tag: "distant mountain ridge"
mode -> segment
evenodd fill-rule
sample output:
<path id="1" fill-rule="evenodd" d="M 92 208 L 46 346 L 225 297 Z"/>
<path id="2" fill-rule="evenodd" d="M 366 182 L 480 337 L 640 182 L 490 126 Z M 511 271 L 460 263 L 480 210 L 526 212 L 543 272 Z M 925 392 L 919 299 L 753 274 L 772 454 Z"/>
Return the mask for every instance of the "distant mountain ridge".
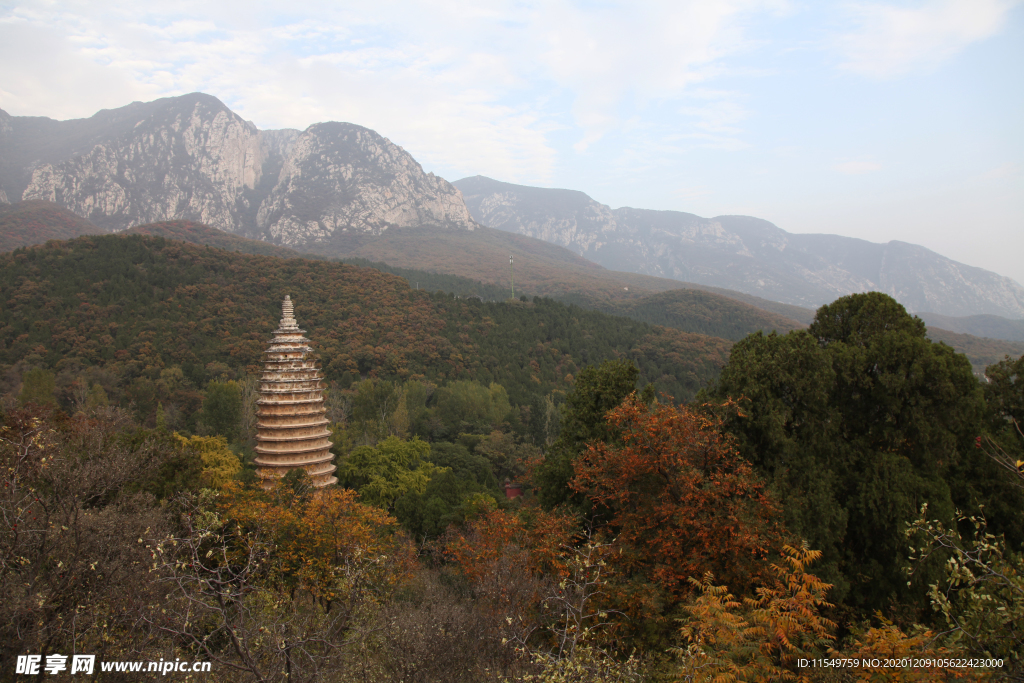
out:
<path id="1" fill-rule="evenodd" d="M 309 255 L 304 255 L 290 249 L 262 241 L 244 238 L 198 223 L 180 220 L 156 223 L 132 227 L 120 233 L 125 235 L 134 234 L 153 236 L 213 247 L 231 252 L 270 256 L 287 259 L 301 257 L 309 259 Z"/>
<path id="2" fill-rule="evenodd" d="M 439 229 L 393 230 L 352 252 L 382 255 L 390 264 L 350 256 L 346 260 L 404 277 L 416 289 L 452 291 L 463 297 L 497 301 L 508 296 L 492 264 L 504 262 L 505 253 L 514 252 L 524 266 L 519 281 L 531 295 L 542 293 L 567 303 L 681 331 L 736 341 L 757 330 L 783 333 L 803 327 L 813 318 L 813 311 L 716 288 L 690 284 L 690 288 L 673 288 L 673 281 L 644 275 L 609 271 L 578 256 L 568 250 L 536 240 L 479 226 L 472 234 Z M 0 245 L 15 240 L 14 248 L 41 244 L 52 239 L 64 240 L 106 232 L 50 202 L 29 201 L 0 206 Z M 169 221 L 133 227 L 118 234 L 151 236 L 197 244 L 231 252 L 284 258 L 324 258 L 298 252 L 262 241 L 245 238 L 190 221 Z M 1018 356 L 1024 351 L 1023 343 L 988 339 L 941 329 L 929 323 L 928 335 L 935 341 L 943 341 L 968 356 L 977 374 L 1007 354 Z M 469 249 L 475 270 L 438 259 L 437 254 L 449 255 Z M 441 266 L 441 273 L 391 266 L 395 263 L 415 264 L 423 260 Z M 972 319 L 943 318 L 948 322 L 970 324 Z M 1014 322 L 988 315 L 986 322 L 998 321 Z M 27 227 L 41 230 L 41 234 L 26 234 Z M 472 277 L 443 273 L 464 272 Z"/>
<path id="3" fill-rule="evenodd" d="M 1024 320 L 1010 320 L 1002 317 L 991 315 L 982 315 L 959 318 L 944 316 L 928 312 L 923 312 L 916 314 L 930 327 L 941 328 L 952 332 L 988 338 L 1024 342 Z"/>
<path id="4" fill-rule="evenodd" d="M 259 131 L 212 96 L 197 93 L 99 112 L 89 119 L 58 121 L 41 117 L 13 117 L 0 110 L 0 201 L 43 200 L 54 202 L 112 232 L 136 225 L 171 220 L 194 220 L 229 232 L 290 246 L 329 243 L 348 232 L 378 234 L 389 228 L 428 225 L 467 230 L 475 227 L 458 191 L 446 181 L 424 171 L 408 153 L 375 132 L 352 123 L 317 123 L 304 130 Z"/>
<path id="5" fill-rule="evenodd" d="M 120 231 L 136 225 L 185 220 L 303 252 L 332 257 L 356 256 L 496 282 L 502 279 L 508 254 L 516 253 L 545 264 L 534 271 L 538 293 L 561 288 L 568 274 L 576 293 L 597 303 L 681 288 L 694 288 L 721 294 L 806 324 L 814 308 L 848 292 L 872 290 L 888 292 L 911 310 L 947 316 L 996 315 L 1011 319 L 1024 318 L 1024 288 L 1010 279 L 948 260 L 921 247 L 893 241 L 885 245 L 829 235 L 792 235 L 761 219 L 739 216 L 700 217 L 689 213 L 606 207 L 581 192 L 522 187 L 479 177 L 457 181 L 462 189 L 424 171 L 411 155 L 374 131 L 351 123 L 319 122 L 304 130 L 261 131 L 209 95 L 196 93 L 102 111 L 87 119 L 57 121 L 43 117 L 13 117 L 0 110 L 0 203 L 49 201 L 87 220 L 77 230 Z M 71 218 L 55 216 L 51 226 L 38 223 L 38 241 L 73 233 Z M 515 236 L 512 242 L 481 231 L 481 222 Z M 7 231 L 23 244 L 28 236 Z"/>
<path id="6" fill-rule="evenodd" d="M 593 261 L 614 270 L 636 272 L 725 288 L 798 306 L 814 308 L 853 292 L 882 291 L 894 297 L 912 312 L 929 311 L 948 316 L 990 314 L 1013 318 L 1024 317 L 1024 287 L 1011 279 L 950 260 L 923 247 L 897 241 L 881 244 L 835 235 L 790 234 L 767 221 L 747 216 L 719 216 L 710 219 L 682 212 L 622 208 L 614 210 L 577 191 L 519 186 L 476 175 L 456 182 L 474 219 L 486 226 L 542 239 L 568 248 Z"/>

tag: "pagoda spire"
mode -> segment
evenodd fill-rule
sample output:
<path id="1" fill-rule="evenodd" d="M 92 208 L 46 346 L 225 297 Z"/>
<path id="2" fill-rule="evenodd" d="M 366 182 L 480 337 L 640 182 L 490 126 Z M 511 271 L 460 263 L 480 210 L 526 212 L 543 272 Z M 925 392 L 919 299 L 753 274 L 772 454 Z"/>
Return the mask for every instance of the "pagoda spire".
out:
<path id="1" fill-rule="evenodd" d="M 305 470 L 315 486 L 321 487 L 336 483 L 329 431 L 323 396 L 323 382 L 316 359 L 303 330 L 298 327 L 290 295 L 286 295 L 282 304 L 282 319 L 264 354 L 264 371 L 261 378 L 260 397 L 257 401 L 257 472 L 265 489 L 269 488 L 290 470 L 301 468 Z"/>

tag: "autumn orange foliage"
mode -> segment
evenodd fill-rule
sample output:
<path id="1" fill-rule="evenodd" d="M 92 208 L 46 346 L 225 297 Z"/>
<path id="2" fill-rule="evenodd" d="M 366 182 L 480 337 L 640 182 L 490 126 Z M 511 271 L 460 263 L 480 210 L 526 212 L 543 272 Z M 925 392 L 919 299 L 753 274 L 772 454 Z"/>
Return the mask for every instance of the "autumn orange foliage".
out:
<path id="1" fill-rule="evenodd" d="M 244 530 L 257 532 L 275 545 L 273 578 L 282 586 L 305 589 L 318 599 L 329 601 L 347 598 L 351 595 L 385 591 L 408 578 L 416 566 L 415 549 L 407 539 L 397 533 L 397 521 L 380 509 L 359 503 L 355 491 L 335 487 L 297 494 L 287 487 L 279 486 L 270 493 L 231 485 L 217 498 L 217 507 L 223 517 L 236 523 Z"/>
<path id="2" fill-rule="evenodd" d="M 677 676 L 678 681 L 748 681 L 762 683 L 787 680 L 810 683 L 817 671 L 807 667 L 807 660 L 821 660 L 826 649 L 834 640 L 835 623 L 820 615 L 821 609 L 833 606 L 824 599 L 831 586 L 806 571 L 807 565 L 819 559 L 821 552 L 809 549 L 805 544 L 798 548 L 788 545 L 783 548 L 781 564 L 771 564 L 772 576 L 756 591 L 757 597 L 736 601 L 725 586 L 714 586 L 714 576 L 708 572 L 701 581 L 690 580 L 700 591 L 700 595 L 683 609 L 687 616 L 682 622 L 681 634 L 686 647 L 672 650 L 682 658 Z"/>
<path id="3" fill-rule="evenodd" d="M 558 511 L 547 512 L 537 507 L 516 512 L 503 510 L 491 511 L 470 524 L 463 530 L 451 530 L 447 539 L 446 554 L 471 581 L 479 580 L 512 549 L 524 552 L 524 570 L 536 574 L 546 573 L 556 576 L 566 575 L 565 550 L 572 545 L 576 537 L 576 522 L 573 517 Z"/>
<path id="4" fill-rule="evenodd" d="M 574 461 L 575 476 L 569 485 L 595 502 L 597 512 L 607 514 L 606 532 L 621 549 L 617 556 L 621 571 L 628 574 L 640 573 L 675 597 L 692 592 L 690 579 L 712 571 L 733 586 L 748 586 L 764 571 L 767 549 L 781 545 L 779 509 L 715 419 L 682 406 L 660 405 L 650 409 L 634 394 L 606 416 L 609 423 L 622 431 L 621 444 L 594 442 Z"/>
<path id="5" fill-rule="evenodd" d="M 452 527 L 444 540 L 445 556 L 468 581 L 484 610 L 489 613 L 506 641 L 511 641 L 517 647 L 524 647 L 541 625 L 545 598 L 553 582 L 568 575 L 568 564 L 574 543 L 577 539 L 577 524 L 573 517 L 557 512 L 547 512 L 537 508 L 527 508 L 517 512 L 498 510 L 490 512 L 460 529 Z"/>
<path id="6" fill-rule="evenodd" d="M 920 629 L 915 633 L 906 633 L 897 626 L 880 615 L 875 615 L 881 624 L 870 628 L 858 637 L 850 648 L 844 654 L 830 653 L 836 656 L 858 659 L 861 664 L 853 673 L 855 680 L 867 683 L 897 682 L 904 683 L 934 681 L 968 680 L 972 681 L 999 680 L 999 668 L 985 667 L 975 668 L 967 664 L 973 660 L 966 653 L 942 646 L 940 637 L 930 630 Z"/>

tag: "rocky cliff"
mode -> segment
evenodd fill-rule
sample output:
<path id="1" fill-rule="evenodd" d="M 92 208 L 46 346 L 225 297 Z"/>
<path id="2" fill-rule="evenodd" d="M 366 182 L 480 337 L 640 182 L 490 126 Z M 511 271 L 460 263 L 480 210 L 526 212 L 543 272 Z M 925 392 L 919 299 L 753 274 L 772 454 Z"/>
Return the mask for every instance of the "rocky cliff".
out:
<path id="1" fill-rule="evenodd" d="M 210 95 L 194 94 L 103 111 L 88 119 L 61 122 L 39 117 L 12 117 L 0 110 L 0 199 L 47 200 L 64 207 L 106 229 L 117 231 L 139 224 L 180 219 L 201 222 L 226 231 L 299 247 L 315 244 L 327 247 L 343 234 L 377 235 L 390 227 L 438 226 L 468 230 L 475 227 L 458 191 L 444 180 L 426 173 L 408 153 L 371 130 L 347 123 L 318 123 L 305 130 L 260 131 Z"/>
<path id="2" fill-rule="evenodd" d="M 762 219 L 743 216 L 704 218 L 688 213 L 627 208 L 611 209 L 581 192 L 518 186 L 478 176 L 456 181 L 474 218 L 482 225 L 538 238 L 566 247 L 610 269 L 641 273 L 725 288 L 799 306 L 816 307 L 849 293 L 872 291 L 887 292 L 912 311 L 929 311 L 948 316 L 991 314 L 1020 319 L 1024 315 L 1024 288 L 1013 280 L 982 269 L 960 264 L 920 246 L 894 241 L 883 245 L 841 236 L 791 234 Z"/>
<path id="3" fill-rule="evenodd" d="M 260 131 L 210 95 L 194 94 L 102 111 L 87 119 L 59 121 L 43 117 L 13 117 L 0 110 L 0 201 L 43 200 L 58 204 L 110 232 L 141 224 L 175 220 L 200 222 L 234 234 L 327 255 L 352 253 L 394 227 L 470 231 L 479 223 L 560 245 L 608 268 L 732 290 L 798 306 L 815 307 L 851 292 L 878 290 L 892 294 L 912 311 L 928 311 L 948 316 L 998 315 L 1013 319 L 1024 318 L 1024 288 L 1012 280 L 947 259 L 919 246 L 898 242 L 880 244 L 830 235 L 792 235 L 761 219 L 739 216 L 705 218 L 687 213 L 626 208 L 612 209 L 579 192 L 522 187 L 477 176 L 452 184 L 425 171 L 406 151 L 370 129 L 347 123 L 318 123 L 305 130 Z"/>
<path id="4" fill-rule="evenodd" d="M 332 241 L 332 237 L 350 232 L 378 235 L 390 227 L 428 226 L 473 229 L 473 222 L 459 192 L 446 181 L 422 170 L 420 166 L 408 153 L 371 130 L 347 123 L 320 123 L 310 127 L 292 143 L 274 187 L 259 208 L 256 223 L 275 242 L 292 245 Z"/>

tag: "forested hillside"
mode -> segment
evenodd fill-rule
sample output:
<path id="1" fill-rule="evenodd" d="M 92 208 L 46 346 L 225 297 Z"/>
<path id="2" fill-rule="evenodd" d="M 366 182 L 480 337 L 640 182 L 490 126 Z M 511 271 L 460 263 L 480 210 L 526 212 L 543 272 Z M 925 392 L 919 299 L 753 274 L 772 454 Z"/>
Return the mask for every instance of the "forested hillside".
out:
<path id="1" fill-rule="evenodd" d="M 0 252 L 8 252 L 17 248 L 40 244 L 52 239 L 65 240 L 87 234 L 102 234 L 106 231 L 66 209 L 45 201 L 26 201 L 13 204 L 0 203 Z"/>
<path id="2" fill-rule="evenodd" d="M 663 681 L 1020 680 L 1024 659 L 1024 358 L 992 364 L 982 385 L 964 356 L 927 338 L 925 325 L 884 294 L 852 295 L 820 309 L 808 329 L 746 335 L 738 344 L 542 298 L 490 301 L 469 282 L 407 271 L 403 277 L 345 263 L 240 253 L 154 235 L 84 236 L 0 255 L 0 548 L 0 654 L 5 663 L 26 652 L 91 652 L 100 659 L 212 662 L 211 681 L 658 683 Z M 253 462 L 261 353 L 276 326 L 286 293 L 322 364 L 338 485 L 314 491 L 299 469 L 268 491 L 258 486 Z M 720 300 L 670 292 L 626 312 L 742 337 L 743 329 L 715 316 Z M 200 226 L 157 226 L 200 241 L 209 237 Z M 415 288 L 417 276 L 428 286 L 467 288 L 462 297 Z M 846 662 L 853 679 L 836 678 L 835 662 Z"/>
<path id="3" fill-rule="evenodd" d="M 179 220 L 148 224 L 129 228 L 121 234 L 135 234 L 155 236 L 208 246 L 229 251 L 285 258 L 297 257 L 301 254 L 290 249 L 266 242 L 244 238 L 192 221 Z"/>
<path id="4" fill-rule="evenodd" d="M 928 337 L 934 341 L 944 343 L 956 349 L 968 357 L 977 375 L 982 375 L 986 367 L 1000 361 L 1007 356 L 1020 357 L 1024 352 L 1024 342 L 1019 342 L 974 336 L 969 334 L 958 333 L 934 327 L 928 327 Z"/>
<path id="5" fill-rule="evenodd" d="M 0 297 L 3 302 L 0 359 L 8 370 L 19 362 L 51 368 L 58 373 L 58 388 L 67 389 L 82 371 L 104 377 L 105 390 L 134 401 L 140 418 L 151 420 L 156 407 L 154 387 L 162 372 L 177 367 L 196 388 L 217 377 L 237 378 L 255 369 L 270 333 L 275 328 L 280 299 L 291 293 L 299 319 L 321 351 L 327 380 L 346 387 L 363 376 L 397 380 L 416 378 L 437 382 L 465 379 L 502 383 L 515 403 L 525 403 L 555 391 L 566 391 L 579 367 L 608 358 L 628 357 L 639 363 L 644 381 L 681 400 L 690 397 L 714 378 L 726 359 L 729 345 L 725 340 L 664 329 L 538 298 L 531 302 L 493 303 L 412 289 L 404 280 L 373 269 L 335 263 L 253 256 L 142 236 L 106 236 L 56 243 L 1 256 Z"/>
<path id="6" fill-rule="evenodd" d="M 733 299 L 729 299 L 704 291 L 692 289 L 681 289 L 650 295 L 639 299 L 615 302 L 600 308 L 607 312 L 670 327 L 721 337 L 736 341 L 755 331 L 785 333 L 803 327 L 799 322 L 752 306 Z"/>

